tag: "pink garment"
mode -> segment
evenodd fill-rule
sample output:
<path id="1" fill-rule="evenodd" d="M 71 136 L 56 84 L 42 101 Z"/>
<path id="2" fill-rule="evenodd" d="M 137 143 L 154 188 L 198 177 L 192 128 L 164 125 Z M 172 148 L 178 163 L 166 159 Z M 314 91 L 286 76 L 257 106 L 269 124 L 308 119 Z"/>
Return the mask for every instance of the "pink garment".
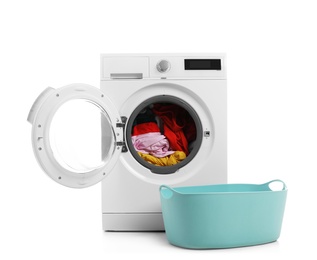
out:
<path id="1" fill-rule="evenodd" d="M 136 151 L 146 154 L 149 154 L 159 158 L 167 156 L 174 153 L 174 151 L 170 151 L 169 148 L 169 143 L 165 136 L 163 135 L 159 132 L 151 132 L 149 133 L 148 133 L 130 137 L 132 138 L 132 142 L 134 146 Z"/>

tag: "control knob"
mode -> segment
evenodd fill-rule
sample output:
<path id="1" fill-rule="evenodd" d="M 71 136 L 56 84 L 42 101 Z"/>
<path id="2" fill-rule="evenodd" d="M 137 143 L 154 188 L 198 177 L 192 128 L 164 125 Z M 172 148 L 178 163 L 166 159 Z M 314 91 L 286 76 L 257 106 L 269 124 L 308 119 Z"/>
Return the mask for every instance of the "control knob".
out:
<path id="1" fill-rule="evenodd" d="M 171 67 L 171 65 L 169 61 L 165 60 L 162 60 L 158 62 L 156 66 L 157 70 L 162 73 L 165 73 L 169 71 Z"/>

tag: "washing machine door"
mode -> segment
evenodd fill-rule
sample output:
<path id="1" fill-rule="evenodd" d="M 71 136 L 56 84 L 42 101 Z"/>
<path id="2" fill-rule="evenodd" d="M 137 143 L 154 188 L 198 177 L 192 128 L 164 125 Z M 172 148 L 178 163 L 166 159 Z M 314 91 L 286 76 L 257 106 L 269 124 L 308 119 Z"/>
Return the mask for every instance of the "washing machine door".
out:
<path id="1" fill-rule="evenodd" d="M 123 130 L 119 114 L 113 103 L 97 88 L 84 84 L 73 84 L 58 89 L 48 88 L 38 97 L 32 107 L 27 120 L 32 124 L 32 140 L 35 157 L 42 168 L 52 179 L 61 184 L 69 187 L 78 188 L 88 187 L 102 180 L 113 167 L 117 161 L 121 152 L 121 148 L 123 137 Z"/>

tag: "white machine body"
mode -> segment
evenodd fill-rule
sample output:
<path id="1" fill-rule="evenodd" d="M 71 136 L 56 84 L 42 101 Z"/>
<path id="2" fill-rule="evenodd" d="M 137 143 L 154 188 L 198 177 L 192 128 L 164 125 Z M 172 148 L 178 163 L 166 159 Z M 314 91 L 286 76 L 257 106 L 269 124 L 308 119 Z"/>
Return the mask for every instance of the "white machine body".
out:
<path id="1" fill-rule="evenodd" d="M 163 184 L 174 186 L 187 186 L 227 183 L 227 98 L 226 59 L 224 54 L 101 54 L 101 78 L 100 89 L 84 84 L 74 84 L 58 89 L 46 89 L 35 102 L 27 120 L 33 124 L 32 137 L 35 156 L 43 169 L 52 179 L 65 186 L 78 188 L 90 186 L 98 182 L 102 181 L 102 211 L 103 229 L 107 231 L 155 231 L 164 230 L 159 193 L 159 187 Z M 172 166 L 156 166 L 141 160 L 133 146 L 131 135 L 135 119 L 145 108 L 157 104 L 175 104 L 187 110 L 195 123 L 197 132 L 195 141 L 190 153 L 184 161 Z M 96 167 L 81 168 L 82 164 L 72 164 L 58 156 L 59 148 L 54 148 L 55 144 L 52 138 L 56 123 L 54 118 L 62 106 L 73 100 L 86 100 L 94 104 L 101 110 L 101 132 L 93 135 L 101 135 L 101 154 Z M 68 120 L 63 121 L 61 133 L 65 131 Z M 68 157 L 69 151 L 61 154 Z M 100 118 L 98 118 L 96 124 L 100 126 Z M 71 138 L 62 138 L 63 142 Z M 82 117 L 85 112 L 80 112 Z"/>

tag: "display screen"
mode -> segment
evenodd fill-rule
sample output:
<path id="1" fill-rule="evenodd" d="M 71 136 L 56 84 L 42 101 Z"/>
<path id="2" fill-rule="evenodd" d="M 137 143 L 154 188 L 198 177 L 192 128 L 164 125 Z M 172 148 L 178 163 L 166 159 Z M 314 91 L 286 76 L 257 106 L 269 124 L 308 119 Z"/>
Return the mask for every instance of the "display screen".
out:
<path id="1" fill-rule="evenodd" d="M 221 70 L 221 59 L 186 59 L 184 60 L 185 70 Z"/>

